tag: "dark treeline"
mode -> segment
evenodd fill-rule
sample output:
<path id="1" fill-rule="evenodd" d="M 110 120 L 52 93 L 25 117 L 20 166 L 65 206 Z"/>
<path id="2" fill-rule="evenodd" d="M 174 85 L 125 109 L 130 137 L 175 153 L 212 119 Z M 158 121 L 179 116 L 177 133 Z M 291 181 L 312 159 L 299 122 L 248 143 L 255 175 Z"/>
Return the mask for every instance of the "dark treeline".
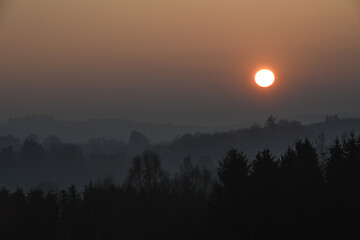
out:
<path id="1" fill-rule="evenodd" d="M 289 144 L 297 139 L 309 138 L 314 144 L 319 153 L 320 160 L 324 159 L 327 153 L 326 149 L 331 143 L 335 136 L 343 136 L 349 128 L 359 133 L 360 129 L 360 119 L 340 119 L 336 116 L 328 116 L 323 123 L 305 125 L 296 121 L 278 120 L 273 117 L 269 117 L 263 126 L 255 125 L 249 128 L 245 128 L 232 131 L 213 133 L 186 134 L 178 137 L 172 141 L 160 143 L 154 143 L 143 134 L 133 130 L 126 142 L 117 139 L 93 138 L 83 142 L 73 143 L 65 142 L 57 136 L 47 136 L 42 133 L 42 137 L 32 134 L 22 139 L 18 137 L 8 135 L 0 136 L 0 182 L 13 192 L 19 185 L 26 191 L 37 185 L 45 190 L 66 188 L 72 184 L 82 189 L 90 180 L 102 179 L 108 175 L 112 176 L 117 184 L 124 181 L 134 156 L 146 150 L 151 149 L 157 152 L 162 160 L 163 167 L 172 175 L 176 172 L 184 157 L 188 156 L 201 167 L 205 167 L 215 175 L 218 160 L 222 158 L 230 147 L 243 150 L 251 160 L 255 157 L 259 149 L 269 148 L 275 156 L 279 156 L 284 152 Z M 40 125 L 35 118 L 32 122 L 36 125 Z M 110 124 L 108 130 L 112 129 Z"/>
<path id="2" fill-rule="evenodd" d="M 133 158 L 125 180 L 122 185 L 116 185 L 110 176 L 96 183 L 89 182 L 83 190 L 78 190 L 73 184 L 66 190 L 45 192 L 35 187 L 25 194 L 20 188 L 11 192 L 3 188 L 0 192 L 0 227 L 1 239 L 152 239 L 228 239 L 232 237 L 239 239 L 358 239 L 360 235 L 360 137 L 351 136 L 335 141 L 330 145 L 327 156 L 322 159 L 313 144 L 307 139 L 295 141 L 278 159 L 267 149 L 257 153 L 255 159 L 248 159 L 244 152 L 233 148 L 228 151 L 217 167 L 217 175 L 213 176 L 207 169 L 196 164 L 189 158 L 185 158 L 175 174 L 171 176 L 163 167 L 159 155 L 153 151 L 147 151 Z"/>
<path id="3" fill-rule="evenodd" d="M 255 157 L 259 149 L 270 148 L 275 155 L 281 155 L 286 149 L 290 142 L 293 142 L 299 139 L 309 138 L 314 143 L 317 148 L 323 146 L 327 145 L 338 136 L 342 137 L 347 135 L 352 131 L 360 132 L 360 119 L 341 119 L 336 115 L 326 117 L 323 122 L 315 123 L 307 125 L 303 124 L 298 121 L 292 121 L 281 119 L 279 120 L 272 116 L 268 117 L 263 126 L 255 124 L 248 128 L 243 128 L 230 131 L 211 133 L 185 134 L 171 142 L 166 146 L 162 146 L 158 147 L 163 158 L 169 161 L 178 161 L 186 153 L 196 159 L 209 159 L 215 162 L 228 150 L 230 146 L 243 150 L 251 158 Z"/>
<path id="4" fill-rule="evenodd" d="M 0 136 L 0 183 L 8 188 L 13 190 L 20 186 L 27 190 L 35 186 L 38 186 L 45 190 L 56 190 L 74 184 L 82 187 L 88 182 L 93 179 L 101 179 L 105 176 L 110 175 L 116 177 L 117 182 L 122 181 L 126 175 L 126 171 L 130 165 L 132 157 L 137 151 L 142 150 L 148 146 L 145 137 L 135 131 L 131 137 L 129 142 L 125 144 L 121 141 L 113 140 L 107 140 L 102 138 L 92 139 L 84 143 L 74 144 L 62 142 L 57 136 L 50 136 L 41 141 L 37 136 L 33 134 L 22 140 L 12 136 Z"/>

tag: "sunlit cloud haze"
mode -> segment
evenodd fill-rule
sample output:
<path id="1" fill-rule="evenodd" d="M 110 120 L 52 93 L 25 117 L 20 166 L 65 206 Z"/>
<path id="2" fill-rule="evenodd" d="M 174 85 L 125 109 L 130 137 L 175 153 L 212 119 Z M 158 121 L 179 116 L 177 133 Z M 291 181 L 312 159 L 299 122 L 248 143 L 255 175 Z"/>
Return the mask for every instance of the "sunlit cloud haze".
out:
<path id="1" fill-rule="evenodd" d="M 213 0 L 185 0 L 179 1 L 157 0 L 7 0 L 0 2 L 0 119 L 29 114 L 50 114 L 60 119 L 123 118 L 139 121 L 218 125 L 264 118 L 270 114 L 289 116 L 297 114 L 328 113 L 359 111 L 360 93 L 360 2 L 355 0 L 256 0 L 233 1 Z M 253 80 L 256 70 L 265 66 L 275 71 L 276 81 L 272 88 L 262 89 L 255 85 Z"/>

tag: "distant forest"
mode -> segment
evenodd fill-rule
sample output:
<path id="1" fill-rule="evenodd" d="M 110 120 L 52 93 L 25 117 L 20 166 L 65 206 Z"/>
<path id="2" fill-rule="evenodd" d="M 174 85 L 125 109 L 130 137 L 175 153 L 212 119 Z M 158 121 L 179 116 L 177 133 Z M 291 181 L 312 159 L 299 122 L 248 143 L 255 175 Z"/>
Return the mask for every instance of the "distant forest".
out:
<path id="1" fill-rule="evenodd" d="M 0 239 L 205 239 L 358 239 L 360 235 L 360 137 L 351 134 L 343 139 L 335 139 L 329 146 L 325 153 L 319 151 L 309 139 L 297 140 L 288 147 L 280 157 L 275 157 L 269 149 L 260 150 L 253 159 L 249 159 L 243 151 L 231 147 L 216 164 L 215 176 L 204 166 L 194 163 L 190 157 L 185 157 L 174 174 L 170 175 L 163 166 L 160 156 L 153 150 L 147 150 L 133 157 L 123 182 L 117 185 L 110 176 L 95 182 L 89 181 L 82 190 L 71 184 L 66 190 L 44 190 L 43 186 L 34 187 L 25 193 L 20 187 L 13 191 L 2 188 L 0 192 Z M 58 166 L 73 168 L 81 166 L 83 159 L 78 147 L 73 145 L 61 144 L 45 149 L 33 139 L 27 139 L 20 147 L 19 153 L 10 146 L 2 149 L 1 158 L 3 166 L 16 168 L 20 161 L 28 172 L 34 171 L 48 161 L 54 164 L 61 159 L 69 165 L 55 165 L 54 175 Z M 7 174 L 3 167 L 1 174 Z M 22 175 L 11 175 L 15 178 Z"/>
<path id="2" fill-rule="evenodd" d="M 228 132 L 184 134 L 168 142 L 154 143 L 140 131 L 132 131 L 128 141 L 103 138 L 94 138 L 77 143 L 68 143 L 53 135 L 41 139 L 37 134 L 31 134 L 24 138 L 8 135 L 0 136 L 0 239 L 134 239 L 147 238 L 170 239 L 216 239 L 229 238 L 233 234 L 241 239 L 357 239 L 360 234 L 360 138 L 355 135 L 360 129 L 360 119 L 341 119 L 336 116 L 328 116 L 324 122 L 307 125 L 295 121 L 279 120 L 271 116 L 263 124 Z"/>
<path id="3" fill-rule="evenodd" d="M 117 139 L 109 139 L 102 137 L 94 138 L 76 143 L 65 142 L 57 136 L 53 135 L 42 138 L 35 134 L 31 134 L 22 139 L 11 135 L 0 136 L 0 184 L 11 190 L 21 187 L 26 191 L 34 187 L 39 187 L 45 191 L 65 188 L 73 184 L 81 189 L 90 181 L 100 181 L 106 177 L 112 177 L 115 184 L 122 184 L 126 177 L 133 158 L 144 151 L 149 150 L 156 152 L 161 159 L 164 168 L 171 176 L 176 173 L 184 158 L 189 158 L 201 168 L 205 168 L 215 176 L 218 161 L 224 157 L 226 152 L 231 148 L 239 149 L 245 152 L 250 160 L 254 159 L 259 149 L 269 148 L 275 156 L 280 156 L 291 143 L 299 139 L 307 138 L 313 143 L 322 162 L 328 155 L 328 148 L 337 136 L 341 139 L 348 137 L 351 132 L 358 133 L 360 129 L 360 119 L 341 119 L 336 116 L 329 116 L 322 122 L 306 125 L 296 121 L 278 120 L 270 116 L 262 126 L 258 125 L 233 131 L 210 133 L 201 133 L 185 134 L 177 137 L 172 141 L 156 143 L 139 131 L 132 131 L 128 140 L 124 141 Z M 31 118 L 31 122 L 23 126 L 37 126 L 44 124 L 50 128 L 51 119 L 46 120 L 47 124 L 42 120 L 36 124 L 38 118 Z"/>

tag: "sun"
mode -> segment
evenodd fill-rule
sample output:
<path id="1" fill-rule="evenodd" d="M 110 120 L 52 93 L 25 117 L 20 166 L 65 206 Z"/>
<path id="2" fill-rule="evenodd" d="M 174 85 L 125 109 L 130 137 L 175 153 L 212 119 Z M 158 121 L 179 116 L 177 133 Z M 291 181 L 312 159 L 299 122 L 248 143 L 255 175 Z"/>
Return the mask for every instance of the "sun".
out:
<path id="1" fill-rule="evenodd" d="M 262 69 L 258 71 L 255 76 L 255 80 L 256 84 L 260 86 L 261 87 L 265 88 L 270 86 L 274 83 L 275 79 L 275 75 L 274 74 L 271 70 L 267 69 Z"/>

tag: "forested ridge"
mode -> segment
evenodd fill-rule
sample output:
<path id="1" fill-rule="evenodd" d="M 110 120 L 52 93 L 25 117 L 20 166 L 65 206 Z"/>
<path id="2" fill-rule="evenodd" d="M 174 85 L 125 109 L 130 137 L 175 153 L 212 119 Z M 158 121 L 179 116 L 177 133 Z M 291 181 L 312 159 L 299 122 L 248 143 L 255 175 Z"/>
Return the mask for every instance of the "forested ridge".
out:
<path id="1" fill-rule="evenodd" d="M 232 147 L 244 151 L 251 161 L 260 149 L 269 148 L 274 156 L 281 156 L 289 145 L 298 139 L 308 138 L 313 143 L 322 160 L 325 156 L 326 150 L 337 135 L 341 139 L 347 136 L 352 130 L 356 133 L 360 133 L 360 119 L 341 119 L 336 116 L 328 116 L 324 122 L 305 125 L 296 121 L 278 120 L 270 115 L 263 126 L 257 125 L 232 131 L 209 133 L 185 134 L 176 138 L 169 142 L 155 143 L 141 132 L 137 131 L 132 131 L 126 142 L 119 139 L 109 139 L 101 136 L 89 139 L 85 141 L 74 143 L 67 142 L 55 135 L 41 135 L 31 134 L 23 138 L 10 135 L 0 135 L 0 182 L 13 192 L 20 185 L 26 192 L 37 186 L 46 190 L 51 189 L 56 190 L 66 188 L 72 184 L 81 188 L 91 180 L 95 181 L 110 175 L 116 184 L 122 183 L 125 179 L 133 157 L 147 150 L 154 150 L 162 160 L 162 164 L 171 176 L 175 174 L 184 157 L 190 157 L 192 161 L 202 167 L 206 167 L 214 176 L 216 172 L 217 162 L 224 157 L 227 151 Z M 108 125 L 109 131 L 112 125 Z"/>
<path id="2" fill-rule="evenodd" d="M 10 191 L 4 187 L 0 192 L 0 227 L 1 239 L 141 239 L 214 239 L 235 237 L 241 239 L 355 239 L 360 237 L 359 223 L 360 217 L 360 138 L 353 135 L 334 140 L 322 154 L 308 138 L 289 143 L 288 149 L 279 157 L 273 155 L 270 149 L 264 149 L 257 153 L 255 159 L 249 159 L 241 149 L 230 148 L 217 164 L 215 176 L 205 167 L 193 162 L 190 157 L 185 158 L 175 174 L 171 174 L 163 167 L 161 159 L 156 151 L 148 150 L 134 157 L 122 184 L 115 183 L 111 177 L 107 177 L 100 181 L 89 181 L 83 189 L 71 184 L 68 189 L 45 191 L 40 187 L 24 192 L 19 185 L 18 190 Z M 8 148 L 2 150 L 2 156 L 12 156 L 12 150 Z"/>

